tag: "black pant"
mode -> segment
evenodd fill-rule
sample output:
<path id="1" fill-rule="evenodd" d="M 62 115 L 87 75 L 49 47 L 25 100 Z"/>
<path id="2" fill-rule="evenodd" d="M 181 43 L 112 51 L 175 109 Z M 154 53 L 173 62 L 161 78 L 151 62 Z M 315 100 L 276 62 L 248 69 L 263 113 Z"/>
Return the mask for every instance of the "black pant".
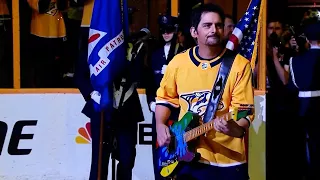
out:
<path id="1" fill-rule="evenodd" d="M 104 125 L 104 131 L 103 136 L 104 140 L 102 154 L 101 173 L 101 180 L 107 180 L 108 174 L 108 166 L 109 162 L 110 154 L 116 158 L 119 162 L 117 166 L 117 180 L 132 180 L 132 170 L 134 166 L 136 154 L 137 134 L 137 122 L 128 123 L 126 122 L 121 124 L 121 120 L 117 119 L 119 123 L 112 125 L 108 124 L 105 120 Z M 92 153 L 92 158 L 90 176 L 89 180 L 96 180 L 98 175 L 99 150 L 100 134 L 100 113 L 95 113 L 94 117 L 91 119 Z M 112 138 L 114 136 L 116 140 L 116 150 L 111 153 L 113 147 Z M 113 133 L 110 131 L 113 130 Z"/>
<path id="2" fill-rule="evenodd" d="M 320 167 L 320 163 L 319 165 L 320 159 L 320 133 L 319 129 L 320 125 L 319 121 L 319 117 L 315 116 L 305 116 L 307 117 L 302 117 L 302 119 L 305 124 L 306 129 L 309 139 L 308 137 L 308 142 L 309 158 L 310 162 L 308 165 L 307 176 L 307 180 L 313 180 L 320 179 L 320 173 L 319 175 Z"/>
<path id="3" fill-rule="evenodd" d="M 282 104 L 279 100 L 278 96 L 271 94 L 267 94 L 266 103 L 266 163 L 266 174 L 267 180 L 276 180 L 287 179 L 302 180 L 305 175 L 306 165 L 306 153 L 305 130 L 303 125 L 303 121 L 299 118 L 297 109 L 289 104 Z"/>
<path id="4" fill-rule="evenodd" d="M 247 164 L 243 164 L 229 167 L 221 167 L 215 166 L 199 163 L 187 163 L 185 164 L 181 164 L 178 171 L 177 180 L 249 180 L 248 171 L 248 166 Z"/>

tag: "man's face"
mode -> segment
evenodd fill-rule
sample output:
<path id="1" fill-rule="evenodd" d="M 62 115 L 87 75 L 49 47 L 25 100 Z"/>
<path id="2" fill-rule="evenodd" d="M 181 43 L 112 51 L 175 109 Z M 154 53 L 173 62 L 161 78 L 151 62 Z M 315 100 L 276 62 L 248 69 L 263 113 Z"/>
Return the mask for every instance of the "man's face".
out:
<path id="1" fill-rule="evenodd" d="M 217 13 L 212 12 L 208 12 L 202 14 L 200 22 L 198 26 L 199 27 L 193 27 L 190 29 L 192 37 L 197 39 L 198 44 L 200 45 L 213 46 L 217 46 L 221 45 L 222 40 L 224 36 L 224 30 L 223 23 L 219 14 Z"/>
<path id="2" fill-rule="evenodd" d="M 229 18 L 225 18 L 224 27 L 224 37 L 225 39 L 229 39 L 229 38 L 233 31 L 234 29 L 234 25 L 235 27 L 233 20 Z"/>
<path id="3" fill-rule="evenodd" d="M 276 33 L 279 38 L 283 32 L 282 25 L 280 22 L 270 22 L 268 25 L 268 36 L 269 38 L 272 33 Z"/>
<path id="4" fill-rule="evenodd" d="M 181 33 L 183 32 L 178 32 L 178 42 L 180 43 L 184 43 L 185 39 L 185 36 Z"/>

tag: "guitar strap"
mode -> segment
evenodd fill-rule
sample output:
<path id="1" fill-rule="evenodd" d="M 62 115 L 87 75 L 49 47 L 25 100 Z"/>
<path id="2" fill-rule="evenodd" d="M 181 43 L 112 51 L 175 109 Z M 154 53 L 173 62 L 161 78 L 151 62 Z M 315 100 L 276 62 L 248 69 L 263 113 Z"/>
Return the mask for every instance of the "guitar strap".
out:
<path id="1" fill-rule="evenodd" d="M 203 122 L 206 123 L 213 119 L 215 115 L 217 109 L 219 105 L 219 101 L 221 100 L 222 95 L 224 91 L 225 85 L 227 80 L 233 63 L 236 56 L 236 53 L 234 53 L 230 50 L 227 49 L 227 50 L 223 56 L 222 55 L 222 60 L 216 80 L 213 87 L 209 101 L 204 115 Z"/>

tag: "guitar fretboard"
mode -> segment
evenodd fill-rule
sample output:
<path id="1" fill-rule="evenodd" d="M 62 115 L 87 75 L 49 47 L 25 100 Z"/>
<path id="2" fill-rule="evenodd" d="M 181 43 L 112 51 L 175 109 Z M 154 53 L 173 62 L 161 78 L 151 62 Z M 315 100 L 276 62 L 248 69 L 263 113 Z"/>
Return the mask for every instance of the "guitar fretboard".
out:
<path id="1" fill-rule="evenodd" d="M 213 120 L 201 125 L 191 130 L 187 131 L 184 135 L 185 142 L 186 142 L 190 141 L 211 130 L 214 129 L 214 122 Z M 220 117 L 223 120 L 227 121 L 231 119 L 232 117 L 232 113 L 230 112 L 218 117 Z"/>

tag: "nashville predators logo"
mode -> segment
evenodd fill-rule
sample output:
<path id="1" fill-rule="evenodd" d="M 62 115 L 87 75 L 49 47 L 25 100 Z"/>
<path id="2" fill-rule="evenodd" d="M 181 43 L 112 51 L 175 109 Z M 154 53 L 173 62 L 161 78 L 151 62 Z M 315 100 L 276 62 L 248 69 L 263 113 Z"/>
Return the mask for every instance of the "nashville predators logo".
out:
<path id="1" fill-rule="evenodd" d="M 56 2 L 51 2 L 47 11 L 46 14 L 53 16 L 55 16 L 56 15 L 58 11 Z"/>
<path id="2" fill-rule="evenodd" d="M 188 111 L 191 111 L 198 114 L 198 115 L 203 116 L 206 110 L 207 105 L 209 101 L 211 94 L 211 92 L 209 91 L 197 91 L 197 92 L 182 94 L 180 97 L 187 103 L 188 107 Z M 224 105 L 220 100 L 217 110 L 220 110 L 224 108 Z"/>

